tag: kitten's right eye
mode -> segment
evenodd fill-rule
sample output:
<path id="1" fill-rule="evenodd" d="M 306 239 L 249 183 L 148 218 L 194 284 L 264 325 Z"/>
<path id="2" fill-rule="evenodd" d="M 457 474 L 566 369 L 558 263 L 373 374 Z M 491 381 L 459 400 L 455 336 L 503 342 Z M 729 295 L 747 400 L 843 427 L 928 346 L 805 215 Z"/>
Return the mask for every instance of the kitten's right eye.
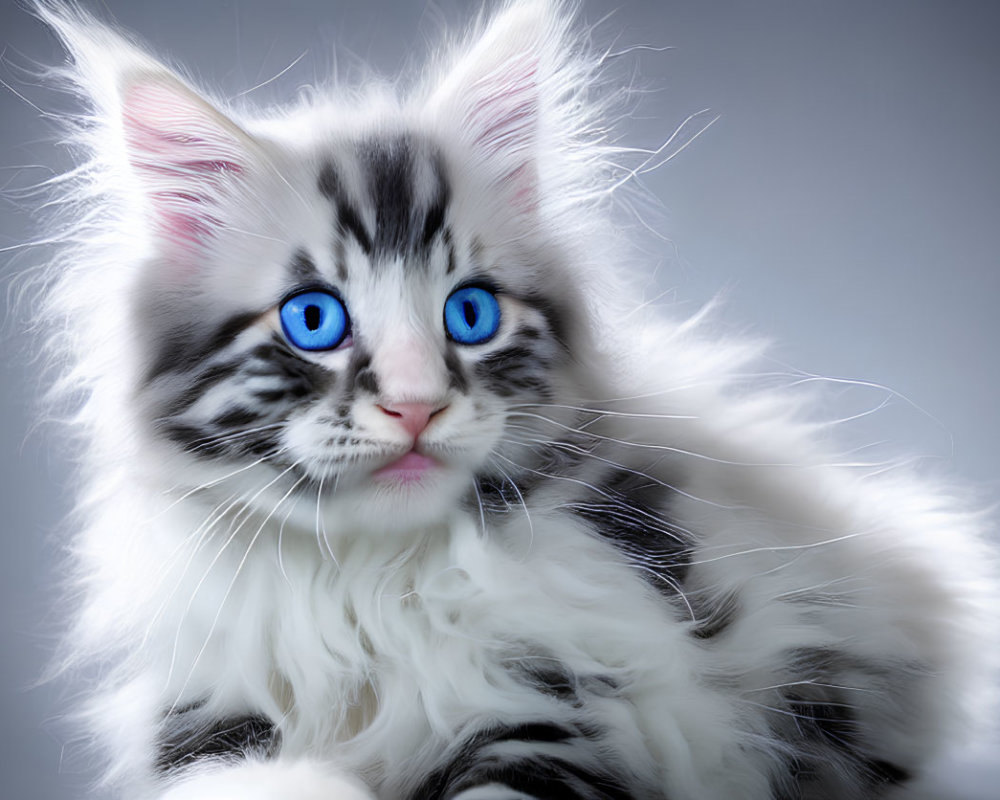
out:
<path id="1" fill-rule="evenodd" d="M 280 317 L 283 330 L 290 342 L 300 349 L 314 351 L 333 349 L 343 342 L 349 332 L 349 319 L 346 308 L 340 299 L 328 292 L 313 290 L 292 296 L 283 303 L 280 309 Z"/>
<path id="2" fill-rule="evenodd" d="M 500 307 L 495 295 L 485 288 L 474 286 L 466 286 L 455 291 L 447 299 L 444 310 L 444 321 L 447 334 L 453 341 L 468 345 L 480 344 L 490 340 L 496 335 L 500 324 Z"/>

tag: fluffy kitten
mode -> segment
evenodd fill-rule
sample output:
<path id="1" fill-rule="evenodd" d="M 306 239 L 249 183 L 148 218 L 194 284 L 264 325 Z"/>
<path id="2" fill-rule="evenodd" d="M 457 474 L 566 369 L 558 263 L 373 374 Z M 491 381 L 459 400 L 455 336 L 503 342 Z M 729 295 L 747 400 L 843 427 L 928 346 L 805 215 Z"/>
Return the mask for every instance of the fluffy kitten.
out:
<path id="1" fill-rule="evenodd" d="M 87 436 L 75 552 L 81 601 L 66 666 L 98 664 L 102 682 L 87 710 L 88 724 L 109 755 L 108 780 L 124 798 L 276 800 L 579 798 L 682 800 L 881 798 L 905 783 L 968 724 L 967 706 L 982 697 L 991 667 L 988 560 L 978 538 L 981 519 L 900 472 L 863 477 L 834 466 L 790 396 L 748 388 L 737 380 L 755 348 L 711 341 L 696 325 L 639 315 L 608 205 L 621 180 L 594 95 L 599 64 L 559 3 L 531 0 L 504 5 L 402 97 L 386 86 L 311 95 L 290 107 L 251 117 L 215 104 L 137 46 L 72 7 L 38 6 L 74 58 L 66 74 L 92 104 L 74 135 L 89 159 L 66 182 L 71 225 L 51 282 L 52 350 L 67 366 L 62 389 L 86 395 L 77 422 Z"/>

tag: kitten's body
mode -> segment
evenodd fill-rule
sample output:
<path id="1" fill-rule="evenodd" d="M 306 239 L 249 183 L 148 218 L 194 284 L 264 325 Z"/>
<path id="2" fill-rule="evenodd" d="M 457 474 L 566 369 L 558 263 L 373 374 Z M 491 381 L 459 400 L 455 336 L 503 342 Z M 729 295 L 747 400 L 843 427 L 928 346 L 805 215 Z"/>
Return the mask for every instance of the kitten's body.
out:
<path id="1" fill-rule="evenodd" d="M 539 2 L 519 4 L 499 16 L 461 58 L 404 102 L 385 96 L 309 105 L 266 120 L 225 118 L 156 62 L 87 20 L 45 12 L 75 53 L 77 81 L 93 95 L 98 113 L 86 132 L 95 155 L 76 191 L 100 196 L 107 218 L 81 220 L 51 306 L 76 325 L 69 385 L 91 392 L 80 418 L 91 436 L 78 556 L 84 601 L 72 645 L 75 659 L 104 661 L 104 684 L 88 714 L 113 755 L 110 777 L 129 798 L 395 798 L 665 798 L 681 800 L 878 797 L 907 780 L 965 723 L 968 701 L 987 684 L 987 561 L 976 538 L 980 521 L 909 477 L 860 476 L 834 465 L 788 397 L 740 388 L 734 376 L 753 350 L 704 340 L 697 328 L 634 315 L 604 197 L 615 178 L 586 100 L 591 66 L 556 9 Z M 343 300 L 353 327 L 340 345 L 320 352 L 298 349 L 279 315 L 286 297 L 317 287 Z M 442 308 L 457 286 L 485 287 L 500 300 L 501 323 L 495 336 L 468 346 L 443 329 Z"/>

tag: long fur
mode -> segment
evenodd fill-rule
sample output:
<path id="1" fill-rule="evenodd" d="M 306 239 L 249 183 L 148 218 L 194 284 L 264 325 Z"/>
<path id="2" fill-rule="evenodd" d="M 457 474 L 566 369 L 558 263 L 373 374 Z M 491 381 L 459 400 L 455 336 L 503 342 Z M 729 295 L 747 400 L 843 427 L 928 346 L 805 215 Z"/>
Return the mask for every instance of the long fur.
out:
<path id="1" fill-rule="evenodd" d="M 106 781 L 125 797 L 194 800 L 201 798 L 666 798 L 682 800 L 878 797 L 907 784 L 944 745 L 971 731 L 988 698 L 995 664 L 993 556 L 982 541 L 988 519 L 935 482 L 898 469 L 869 475 L 838 464 L 799 396 L 749 383 L 759 346 L 713 338 L 699 319 L 674 321 L 639 306 L 631 257 L 616 226 L 615 193 L 629 177 L 604 122 L 612 102 L 601 92 L 603 60 L 562 3 L 525 0 L 505 4 L 453 43 L 413 88 L 318 92 L 285 109 L 231 109 L 74 5 L 39 2 L 36 10 L 64 40 L 72 61 L 59 73 L 87 102 L 70 135 L 82 163 L 61 183 L 65 246 L 49 270 L 50 357 L 63 368 L 56 396 L 81 398 L 73 423 L 81 437 L 81 486 L 73 548 L 79 609 L 60 669 L 99 665 L 102 681 L 83 714 L 107 757 Z M 276 320 L 283 296 L 316 283 L 338 289 L 356 324 L 350 346 L 318 354 L 295 351 Z M 441 303 L 468 279 L 498 287 L 503 323 L 495 340 L 463 349 L 441 331 Z M 422 403 L 439 412 L 420 440 L 444 466 L 416 483 L 374 483 L 370 471 L 412 446 L 386 409 Z"/>

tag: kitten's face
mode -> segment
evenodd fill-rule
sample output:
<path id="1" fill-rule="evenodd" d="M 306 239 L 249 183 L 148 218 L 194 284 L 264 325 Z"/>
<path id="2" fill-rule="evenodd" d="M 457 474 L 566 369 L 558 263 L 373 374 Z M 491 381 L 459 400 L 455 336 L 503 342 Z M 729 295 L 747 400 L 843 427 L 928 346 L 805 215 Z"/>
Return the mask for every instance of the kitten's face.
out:
<path id="1" fill-rule="evenodd" d="M 445 73 L 408 99 L 356 100 L 338 108 L 322 102 L 262 121 L 238 124 L 145 54 L 103 30 L 77 41 L 82 62 L 108 78 L 106 112 L 115 118 L 107 159 L 124 167 L 111 182 L 135 209 L 145 251 L 122 303 L 130 309 L 138 343 L 137 396 L 148 430 L 173 453 L 163 460 L 173 485 L 213 487 L 276 512 L 275 497 L 302 497 L 337 506 L 328 516 L 392 529 L 439 520 L 463 497 L 475 497 L 477 475 L 498 479 L 524 473 L 537 441 L 555 436 L 553 427 L 530 405 L 557 399 L 573 369 L 580 292 L 556 244 L 550 213 L 574 193 L 572 154 L 576 106 L 561 65 L 560 24 L 548 8 L 516 4 L 498 18 Z"/>
<path id="2" fill-rule="evenodd" d="M 547 273 L 544 253 L 521 226 L 523 213 L 482 196 L 489 188 L 450 161 L 440 146 L 420 134 L 410 133 L 353 138 L 294 154 L 270 141 L 271 163 L 282 162 L 280 174 L 244 172 L 245 189 L 267 200 L 262 204 L 231 195 L 218 207 L 227 220 L 201 255 L 212 262 L 182 295 L 166 291 L 159 273 L 143 287 L 142 319 L 162 321 L 147 339 L 152 355 L 146 386 L 157 434 L 201 462 L 211 462 L 226 471 L 261 461 L 253 474 L 282 474 L 274 489 L 324 498 L 383 528 L 426 522 L 447 513 L 462 496 L 473 496 L 476 475 L 508 476 L 525 465 L 526 451 L 508 425 L 512 415 L 532 427 L 518 411 L 557 395 L 569 358 L 562 341 L 569 309 Z"/>

